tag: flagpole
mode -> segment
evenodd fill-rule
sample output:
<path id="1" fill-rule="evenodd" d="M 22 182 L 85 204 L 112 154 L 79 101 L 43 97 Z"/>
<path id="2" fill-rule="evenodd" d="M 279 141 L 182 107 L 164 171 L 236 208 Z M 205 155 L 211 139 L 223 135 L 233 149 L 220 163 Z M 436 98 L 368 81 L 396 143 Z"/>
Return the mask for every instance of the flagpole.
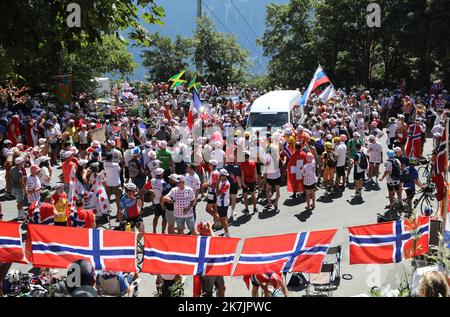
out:
<path id="1" fill-rule="evenodd" d="M 444 263 L 445 251 L 445 243 L 444 239 L 445 235 L 446 219 L 448 215 L 448 185 L 447 187 L 448 181 L 448 170 L 449 148 L 449 123 L 450 121 L 448 116 L 446 114 L 445 119 L 445 123 L 446 145 L 446 158 L 445 163 L 446 163 L 444 171 L 445 186 L 444 209 L 443 207 L 442 223 L 441 232 L 442 238 L 440 241 L 442 244 L 440 249 L 442 254 L 441 253 L 442 259 L 442 263 Z"/>

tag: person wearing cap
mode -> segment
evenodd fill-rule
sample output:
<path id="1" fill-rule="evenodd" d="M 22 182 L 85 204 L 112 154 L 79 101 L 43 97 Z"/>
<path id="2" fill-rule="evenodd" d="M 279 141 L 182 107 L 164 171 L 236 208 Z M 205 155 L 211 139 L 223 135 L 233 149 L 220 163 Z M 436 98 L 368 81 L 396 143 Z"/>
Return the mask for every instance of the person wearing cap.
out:
<path id="1" fill-rule="evenodd" d="M 175 170 L 174 167 L 174 163 L 172 159 L 172 155 L 170 151 L 167 150 L 167 142 L 165 141 L 161 141 L 160 144 L 160 148 L 156 153 L 156 158 L 161 161 L 161 168 L 163 168 L 165 172 L 164 173 L 164 178 L 167 183 L 169 175 Z"/>
<path id="2" fill-rule="evenodd" d="M 163 178 L 164 172 L 163 168 L 156 168 L 153 173 L 154 177 L 150 180 L 151 185 L 151 189 L 150 191 L 153 196 L 154 211 L 153 226 L 153 233 L 157 234 L 157 228 L 159 217 L 162 217 L 162 226 L 161 233 L 164 234 L 166 230 L 167 224 L 165 217 L 165 211 L 161 204 L 161 198 L 163 195 L 164 188 L 168 185 Z"/>
<path id="3" fill-rule="evenodd" d="M 347 144 L 348 154 L 349 159 L 350 159 L 348 168 L 347 173 L 346 181 L 349 182 L 349 177 L 353 167 L 353 161 L 358 150 L 357 151 L 356 145 L 358 144 L 362 147 L 364 144 L 362 140 L 360 139 L 360 135 L 357 131 L 353 133 L 353 138 L 349 140 Z"/>
<path id="4" fill-rule="evenodd" d="M 387 138 L 388 148 L 391 149 L 392 149 L 396 140 L 397 136 L 397 132 L 398 128 L 397 121 L 394 117 L 390 117 L 392 118 L 389 118 L 389 122 L 387 128 Z"/>
<path id="5" fill-rule="evenodd" d="M 224 230 L 225 237 L 230 237 L 228 226 L 228 210 L 230 203 L 230 187 L 231 187 L 230 183 L 227 179 L 230 175 L 226 169 L 222 169 L 219 171 L 220 175 L 219 179 L 216 184 L 217 204 L 218 213 L 220 221 Z"/>
<path id="6" fill-rule="evenodd" d="M 347 162 L 347 147 L 345 144 L 345 140 L 343 143 L 341 140 L 347 137 L 343 133 L 342 135 L 334 138 L 335 149 L 335 153 L 337 158 L 336 171 L 336 188 L 339 188 L 344 189 L 346 184 L 345 183 L 346 170 Z"/>
<path id="7" fill-rule="evenodd" d="M 133 154 L 133 158 L 129 163 L 128 168 L 128 172 L 132 182 L 133 183 L 135 184 L 140 192 L 141 197 L 143 197 L 143 188 L 145 184 L 146 180 L 145 172 L 144 171 L 144 167 L 142 164 L 140 148 L 139 147 L 135 147 L 131 152 L 132 156 Z"/>
<path id="8" fill-rule="evenodd" d="M 102 172 L 104 169 L 104 162 L 100 160 L 100 152 L 96 150 L 91 153 L 91 157 L 87 164 L 87 167 L 90 168 L 93 164 L 97 164 L 98 168 L 98 172 Z"/>
<path id="9" fill-rule="evenodd" d="M 217 168 L 218 163 L 215 159 L 210 159 L 208 166 L 210 172 L 207 185 L 208 189 L 207 194 L 207 199 L 206 212 L 212 216 L 214 220 L 213 229 L 217 229 L 220 227 L 220 223 L 217 208 L 217 201 L 216 188 L 217 182 L 220 176 L 220 172 Z"/>
<path id="10" fill-rule="evenodd" d="M 10 176 L 12 189 L 12 193 L 17 200 L 18 220 L 24 220 L 26 217 L 26 213 L 23 207 L 24 207 L 25 198 L 26 178 L 25 165 L 26 161 L 20 156 L 15 159 L 14 163 L 16 164 L 12 167 Z"/>
<path id="11" fill-rule="evenodd" d="M 77 131 L 75 125 L 75 121 L 72 119 L 70 119 L 66 128 L 66 132 L 69 134 L 69 138 L 71 142 L 72 146 L 73 145 L 77 144 L 78 138 Z"/>
<path id="12" fill-rule="evenodd" d="M 280 157 L 279 150 L 273 145 L 268 146 L 268 152 L 265 156 L 263 160 L 265 163 L 266 195 L 268 202 L 266 208 L 268 209 L 272 207 L 272 197 L 274 190 L 276 194 L 274 208 L 275 206 L 275 211 L 278 211 L 278 204 L 280 196 L 281 174 L 281 170 Z"/>
<path id="13" fill-rule="evenodd" d="M 88 209 L 84 209 L 84 198 L 78 198 L 75 203 L 75 207 L 70 214 L 68 221 L 68 225 L 72 227 L 83 228 L 96 228 L 96 219 L 93 210 Z"/>
<path id="14" fill-rule="evenodd" d="M 50 191 L 45 190 L 39 193 L 39 198 L 31 203 L 28 209 L 28 216 L 29 222 L 33 224 L 48 225 L 54 225 L 54 220 L 58 213 L 54 206 L 54 202 L 51 195 Z"/>
<path id="15" fill-rule="evenodd" d="M 118 211 L 119 209 L 120 198 L 122 194 L 121 183 L 121 173 L 122 169 L 118 163 L 113 161 L 113 152 L 107 152 L 105 159 L 104 167 L 105 177 L 105 188 L 109 201 L 112 202 L 111 196 L 114 195 L 115 199 L 114 198 L 116 205 Z"/>
<path id="16" fill-rule="evenodd" d="M 74 168 L 76 172 L 78 168 L 78 159 L 73 156 L 73 152 L 69 151 L 65 151 L 63 156 L 64 160 L 64 161 L 61 166 L 62 171 L 65 185 L 65 191 L 67 192 L 69 191 L 69 187 L 71 170 Z"/>
<path id="17" fill-rule="evenodd" d="M 55 191 L 52 197 L 57 214 L 54 219 L 54 225 L 57 226 L 67 226 L 69 215 L 70 217 L 70 205 L 68 202 L 68 198 L 65 192 L 64 191 L 64 184 L 62 183 L 58 183 L 55 187 Z"/>
<path id="18" fill-rule="evenodd" d="M 362 144 L 356 142 L 356 152 L 353 161 L 354 169 L 353 180 L 354 178 L 355 195 L 352 197 L 362 199 L 361 189 L 362 189 L 365 176 L 368 166 L 368 159 L 362 148 Z"/>
<path id="19" fill-rule="evenodd" d="M 248 193 L 250 193 L 252 199 L 253 207 L 253 213 L 257 213 L 257 209 L 256 205 L 257 201 L 255 192 L 257 177 L 257 171 L 256 162 L 250 160 L 250 152 L 244 152 L 245 157 L 245 161 L 240 164 L 241 175 L 242 179 L 243 197 L 245 208 L 243 212 L 245 213 L 249 213 Z"/>
<path id="20" fill-rule="evenodd" d="M 165 124 L 161 124 L 160 128 L 153 136 L 157 138 L 157 140 L 162 141 L 164 141 L 169 142 L 171 138 L 171 133 L 166 129 L 166 125 Z"/>
<path id="21" fill-rule="evenodd" d="M 193 206 L 194 220 L 196 220 L 196 207 L 199 197 L 202 184 L 199 176 L 196 172 L 196 167 L 194 164 L 190 163 L 186 163 L 186 171 L 185 177 L 186 181 L 186 185 L 193 189 L 194 193 L 195 200 Z"/>
<path id="22" fill-rule="evenodd" d="M 176 222 L 177 228 L 177 234 L 184 235 L 185 224 L 190 231 L 191 235 L 196 235 L 195 224 L 192 207 L 193 207 L 195 201 L 194 192 L 190 187 L 186 186 L 185 181 L 185 176 L 179 175 L 177 178 L 177 187 L 170 190 L 168 194 L 163 197 L 163 200 L 168 203 L 174 203 L 174 214 Z"/>
<path id="23" fill-rule="evenodd" d="M 425 184 L 424 186 L 419 179 L 419 174 L 417 169 L 416 168 L 419 164 L 419 160 L 415 158 L 410 158 L 408 164 L 406 168 L 406 173 L 408 177 L 407 181 L 403 183 L 403 188 L 405 188 L 405 192 L 407 197 L 407 202 L 412 211 L 413 209 L 413 200 L 415 196 L 416 192 L 415 187 L 417 186 L 422 189 L 426 188 Z"/>
<path id="24" fill-rule="evenodd" d="M 316 202 L 315 194 L 317 178 L 316 173 L 316 164 L 313 153 L 306 153 L 305 164 L 302 168 L 301 171 L 303 177 L 303 181 L 305 193 L 306 201 L 306 210 L 311 210 L 315 209 L 315 200 Z"/>
<path id="25" fill-rule="evenodd" d="M 168 202 L 161 198 L 160 203 L 161 201 L 161 206 L 165 212 L 165 218 L 167 222 L 167 230 L 168 234 L 176 234 L 175 229 L 176 219 L 174 213 L 174 206 L 173 202 Z M 172 174 L 169 176 L 169 180 L 164 188 L 162 193 L 162 197 L 166 196 L 172 189 L 177 187 L 178 176 L 176 174 Z"/>
<path id="26" fill-rule="evenodd" d="M 394 143 L 394 147 L 397 144 L 404 152 L 406 144 L 408 135 L 408 126 L 405 122 L 405 118 L 403 115 L 399 115 L 398 117 L 396 135 L 396 139 Z"/>
<path id="27" fill-rule="evenodd" d="M 132 153 L 133 149 L 135 148 L 135 144 L 131 142 L 128 144 L 128 148 L 125 151 L 123 156 L 124 160 L 124 173 L 125 183 L 128 183 L 130 179 L 129 172 L 129 164 L 130 162 L 134 157 Z"/>
<path id="28" fill-rule="evenodd" d="M 138 237 L 136 238 L 141 239 L 145 232 L 145 228 L 141 213 L 143 202 L 141 197 L 138 193 L 139 189 L 134 183 L 128 183 L 124 185 L 125 189 L 125 194 L 122 195 L 120 199 L 120 206 L 118 212 L 118 220 L 121 224 L 124 221 L 130 222 L 133 227 L 137 227 L 139 231 Z"/>
<path id="29" fill-rule="evenodd" d="M 42 187 L 41 183 L 39 179 L 38 174 L 40 170 L 39 166 L 35 165 L 32 165 L 30 169 L 30 175 L 27 180 L 27 187 L 26 185 L 27 190 L 26 190 L 29 203 L 36 202 L 40 201 L 40 194 Z"/>
<path id="30" fill-rule="evenodd" d="M 400 177 L 402 172 L 401 162 L 397 158 L 395 153 L 392 149 L 387 152 L 388 159 L 385 163 L 385 171 L 380 181 L 383 181 L 387 176 L 387 186 L 389 194 L 389 205 L 385 208 L 391 208 L 394 201 L 394 195 L 397 194 L 398 200 L 402 201 L 402 190 L 401 181 Z"/>
<path id="31" fill-rule="evenodd" d="M 323 176 L 324 186 L 326 191 L 326 195 L 331 194 L 329 193 L 334 193 L 334 175 L 337 163 L 337 155 L 335 151 L 331 142 L 327 142 L 325 145 L 325 150 L 322 154 L 323 166 Z"/>
<path id="32" fill-rule="evenodd" d="M 422 158 L 423 149 L 425 138 L 424 138 L 426 131 L 426 126 L 423 125 L 421 118 L 416 118 L 416 122 L 408 126 L 408 136 L 405 153 L 406 156 L 409 157 Z"/>
<path id="33" fill-rule="evenodd" d="M 82 151 L 86 151 L 89 146 L 89 140 L 88 135 L 89 133 L 87 129 L 87 125 L 85 124 L 84 123 L 81 127 L 81 129 L 78 133 L 78 142 L 79 140 L 78 146 L 81 152 Z"/>
<path id="34" fill-rule="evenodd" d="M 37 159 L 37 163 L 39 164 L 40 170 L 38 176 L 41 182 L 42 187 L 45 189 L 51 190 L 51 186 L 52 170 L 50 164 L 50 157 L 46 156 L 43 156 Z"/>

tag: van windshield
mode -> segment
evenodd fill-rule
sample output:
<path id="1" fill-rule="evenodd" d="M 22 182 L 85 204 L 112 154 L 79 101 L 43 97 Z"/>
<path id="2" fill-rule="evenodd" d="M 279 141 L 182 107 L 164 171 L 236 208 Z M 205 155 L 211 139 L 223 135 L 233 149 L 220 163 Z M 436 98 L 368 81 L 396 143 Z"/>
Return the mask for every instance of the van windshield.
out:
<path id="1" fill-rule="evenodd" d="M 275 113 L 250 113 L 249 120 L 248 118 L 247 128 L 253 128 L 251 127 L 257 128 L 268 127 L 266 126 L 271 123 L 272 127 L 283 127 L 287 122 L 288 124 L 288 113 L 284 112 L 279 112 Z"/>

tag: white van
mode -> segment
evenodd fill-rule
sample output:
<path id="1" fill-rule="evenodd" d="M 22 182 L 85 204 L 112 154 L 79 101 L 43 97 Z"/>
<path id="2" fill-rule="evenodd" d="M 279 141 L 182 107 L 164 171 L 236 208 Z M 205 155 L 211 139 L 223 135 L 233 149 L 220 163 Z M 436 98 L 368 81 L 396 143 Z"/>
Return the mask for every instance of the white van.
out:
<path id="1" fill-rule="evenodd" d="M 249 117 L 247 121 L 247 130 L 261 130 L 265 128 L 271 123 L 273 130 L 282 129 L 283 126 L 288 123 L 294 123 L 294 110 L 295 106 L 298 106 L 301 95 L 300 91 L 292 90 L 271 91 L 255 100 L 251 108 Z M 303 108 L 300 108 L 300 119 L 303 115 Z"/>

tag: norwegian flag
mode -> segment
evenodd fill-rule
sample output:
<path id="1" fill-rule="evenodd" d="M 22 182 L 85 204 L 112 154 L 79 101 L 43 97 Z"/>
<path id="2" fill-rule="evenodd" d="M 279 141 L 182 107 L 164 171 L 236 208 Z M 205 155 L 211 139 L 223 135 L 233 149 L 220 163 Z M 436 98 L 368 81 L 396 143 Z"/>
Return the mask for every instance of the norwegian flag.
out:
<path id="1" fill-rule="evenodd" d="M 17 263 L 27 263 L 24 259 L 24 255 L 21 243 L 21 239 L 20 228 L 21 224 L 16 222 L 0 222 L 0 262 Z"/>
<path id="2" fill-rule="evenodd" d="M 269 273 L 274 272 L 292 272 L 319 273 L 321 269 L 324 258 L 338 229 L 333 230 L 304 232 L 303 233 L 263 237 L 245 239 L 244 245 L 236 268 L 233 274 L 235 276 Z"/>
<path id="3" fill-rule="evenodd" d="M 283 151 L 286 155 L 288 158 L 289 159 L 291 158 L 292 154 L 292 152 L 287 141 L 286 140 L 283 144 Z"/>
<path id="4" fill-rule="evenodd" d="M 37 267 L 66 268 L 75 261 L 80 259 L 84 259 L 91 262 L 96 270 L 103 270 L 125 272 L 136 272 L 136 234 L 133 232 L 111 231 L 107 230 L 89 229 L 38 225 L 29 225 L 28 229 L 31 242 L 33 265 Z"/>
<path id="5" fill-rule="evenodd" d="M 446 130 L 444 129 L 443 135 L 442 135 L 440 143 L 437 148 L 436 151 L 436 158 L 435 173 L 437 174 L 445 172 L 445 168 L 447 165 L 446 143 Z"/>
<path id="6" fill-rule="evenodd" d="M 407 219 L 403 220 L 372 225 L 359 226 L 348 228 L 350 240 L 350 264 L 377 264 L 398 263 L 415 256 L 419 256 L 428 252 L 429 236 L 430 227 L 429 222 L 430 218 L 421 216 L 416 221 Z M 414 249 L 414 242 L 416 246 Z"/>
<path id="7" fill-rule="evenodd" d="M 92 209 L 94 213 L 98 216 L 108 214 L 108 210 L 110 209 L 110 204 L 106 190 L 103 184 L 103 177 L 104 173 L 103 171 L 96 176 L 95 184 L 93 185 L 89 194 L 89 203 L 84 206 L 88 209 Z"/>
<path id="8" fill-rule="evenodd" d="M 419 124 L 413 124 L 409 126 L 408 131 L 408 137 L 405 155 L 410 158 L 413 157 L 418 158 L 422 156 L 422 142 L 421 138 L 422 132 L 421 128 Z"/>
<path id="9" fill-rule="evenodd" d="M 442 136 L 441 140 L 435 151 L 436 155 L 434 158 L 434 168 L 432 181 L 436 184 L 437 191 L 436 196 L 438 201 L 442 201 L 445 195 L 444 190 L 445 186 L 444 175 L 443 177 L 448 160 L 446 150 L 446 131 L 445 128 Z"/>
<path id="10" fill-rule="evenodd" d="M 240 239 L 234 238 L 230 238 L 198 236 L 165 235 L 149 234 L 144 234 L 144 259 L 142 268 L 142 272 L 147 273 L 179 274 L 186 275 L 230 276 L 235 256 L 237 245 Z"/>

